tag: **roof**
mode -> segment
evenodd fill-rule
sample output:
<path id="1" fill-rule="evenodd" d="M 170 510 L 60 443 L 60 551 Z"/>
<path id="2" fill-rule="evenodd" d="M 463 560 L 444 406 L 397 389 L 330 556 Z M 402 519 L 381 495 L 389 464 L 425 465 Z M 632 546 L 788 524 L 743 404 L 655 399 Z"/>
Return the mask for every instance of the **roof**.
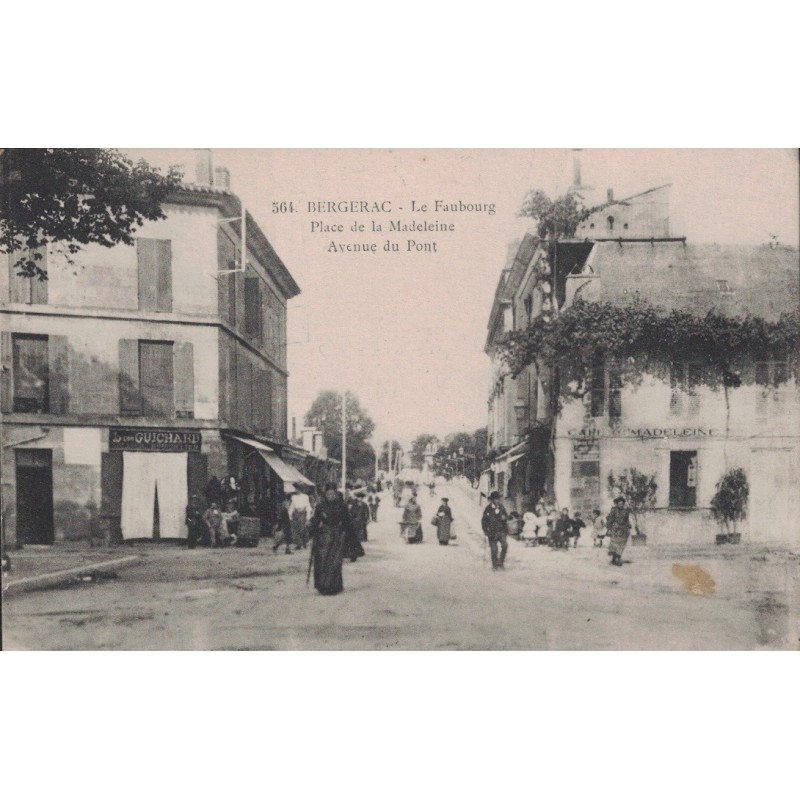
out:
<path id="1" fill-rule="evenodd" d="M 668 310 L 679 309 L 704 314 L 713 310 L 731 316 L 752 315 L 775 321 L 782 313 L 796 310 L 800 301 L 800 260 L 797 248 L 708 244 L 688 245 L 678 242 L 608 242 L 596 242 L 586 262 L 600 280 L 590 279 L 579 290 L 578 296 L 587 300 L 603 300 L 624 304 L 629 303 L 635 293 Z M 727 281 L 727 286 L 721 286 L 718 281 Z"/>
<path id="2" fill-rule="evenodd" d="M 297 296 L 301 291 L 299 286 L 268 240 L 260 227 L 251 214 L 247 211 L 247 232 L 248 246 L 257 256 L 264 267 L 283 292 L 287 299 Z M 167 202 L 188 205 L 202 205 L 216 207 L 227 217 L 241 216 L 242 207 L 241 201 L 231 190 L 220 187 L 185 183 L 167 198 Z"/>

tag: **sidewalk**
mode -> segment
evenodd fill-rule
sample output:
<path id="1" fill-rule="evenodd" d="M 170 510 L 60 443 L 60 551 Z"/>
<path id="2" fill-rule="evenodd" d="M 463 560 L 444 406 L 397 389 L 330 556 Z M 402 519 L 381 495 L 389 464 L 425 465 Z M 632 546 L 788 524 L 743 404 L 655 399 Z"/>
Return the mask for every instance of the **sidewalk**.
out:
<path id="1" fill-rule="evenodd" d="M 7 553 L 11 567 L 10 571 L 2 574 L 2 593 L 4 597 L 23 592 L 55 587 L 74 581 L 95 579 L 105 572 L 112 572 L 139 562 L 139 556 L 122 547 L 90 547 L 85 542 L 72 543 L 60 543 L 49 546 L 43 545 L 28 545 L 19 550 L 12 550 Z"/>

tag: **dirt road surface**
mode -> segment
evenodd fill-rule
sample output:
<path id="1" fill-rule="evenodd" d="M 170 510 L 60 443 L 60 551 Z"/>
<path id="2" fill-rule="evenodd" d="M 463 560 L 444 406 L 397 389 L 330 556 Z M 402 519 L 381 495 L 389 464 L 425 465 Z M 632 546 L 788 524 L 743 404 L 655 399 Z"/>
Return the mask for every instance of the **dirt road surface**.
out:
<path id="1" fill-rule="evenodd" d="M 610 567 L 606 554 L 584 537 L 578 548 L 567 552 L 525 547 L 512 540 L 505 571 L 492 572 L 474 501 L 457 486 L 442 486 L 434 499 L 421 492 L 425 529 L 424 543 L 407 546 L 399 536 L 400 511 L 384 493 L 378 523 L 371 524 L 366 557 L 344 567 L 345 593 L 325 598 L 306 585 L 307 551 L 290 554 L 274 553 L 266 540 L 257 549 L 189 550 L 164 544 L 139 547 L 141 562 L 113 579 L 7 598 L 3 606 L 4 649 L 133 650 L 244 649 L 364 650 L 548 649 L 552 650 L 689 649 L 797 649 L 799 640 L 798 554 L 747 547 L 628 547 L 623 568 Z M 445 492 L 455 510 L 457 541 L 440 547 L 429 520 Z"/>

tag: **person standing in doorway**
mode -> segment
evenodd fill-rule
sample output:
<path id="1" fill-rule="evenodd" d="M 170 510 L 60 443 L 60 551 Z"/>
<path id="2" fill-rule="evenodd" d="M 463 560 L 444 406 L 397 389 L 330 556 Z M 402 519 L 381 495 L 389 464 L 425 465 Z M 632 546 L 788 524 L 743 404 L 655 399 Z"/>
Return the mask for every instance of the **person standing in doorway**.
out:
<path id="1" fill-rule="evenodd" d="M 490 502 L 484 510 L 482 518 L 482 529 L 489 542 L 493 570 L 504 569 L 504 563 L 508 548 L 507 539 L 507 529 L 508 513 L 500 501 L 500 493 L 494 490 L 490 495 Z"/>
<path id="2" fill-rule="evenodd" d="M 615 566 L 622 566 L 622 554 L 626 546 L 631 529 L 630 516 L 630 510 L 626 505 L 626 500 L 622 495 L 614 500 L 614 506 L 606 517 L 606 529 L 611 538 L 608 551 L 611 556 L 611 564 Z"/>
<path id="3" fill-rule="evenodd" d="M 278 514 L 278 519 L 275 528 L 276 539 L 273 548 L 273 552 L 277 551 L 281 545 L 285 543 L 286 548 L 284 553 L 291 554 L 290 546 L 292 538 L 292 526 L 289 511 L 291 506 L 292 498 L 291 494 L 285 495 Z"/>

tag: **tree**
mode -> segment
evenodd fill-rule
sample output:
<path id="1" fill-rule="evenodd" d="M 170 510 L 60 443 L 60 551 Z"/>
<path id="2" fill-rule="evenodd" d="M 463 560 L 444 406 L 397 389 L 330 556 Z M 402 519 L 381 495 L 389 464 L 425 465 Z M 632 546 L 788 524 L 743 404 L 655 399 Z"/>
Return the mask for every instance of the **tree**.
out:
<path id="1" fill-rule="evenodd" d="M 400 444 L 397 440 L 391 440 L 391 450 L 390 448 L 390 442 L 387 440 L 382 443 L 379 458 L 379 468 L 388 473 L 392 468 L 391 464 L 389 463 L 390 453 L 393 460 L 396 458 L 396 455 L 402 448 Z"/>
<path id="2" fill-rule="evenodd" d="M 736 534 L 737 523 L 746 517 L 746 513 L 749 494 L 749 486 L 747 476 L 742 468 L 734 468 L 726 472 L 716 486 L 716 490 L 710 504 L 712 517 L 725 529 L 727 534 Z"/>
<path id="3" fill-rule="evenodd" d="M 357 397 L 348 391 L 346 397 L 346 408 L 347 476 L 370 479 L 374 473 L 375 451 L 368 442 L 375 428 L 374 422 L 361 407 Z M 318 395 L 304 419 L 305 425 L 315 427 L 322 431 L 325 445 L 331 458 L 341 461 L 342 451 L 341 442 L 342 408 L 342 396 L 340 392 L 325 390 Z"/>
<path id="4" fill-rule="evenodd" d="M 537 234 L 542 239 L 551 239 L 570 238 L 574 237 L 578 225 L 589 216 L 593 209 L 586 208 L 576 193 L 570 192 L 554 200 L 540 189 L 531 189 L 524 199 L 519 212 L 519 216 L 534 218 L 537 223 Z"/>
<path id="5" fill-rule="evenodd" d="M 612 497 L 621 496 L 625 498 L 634 518 L 635 529 L 638 534 L 642 532 L 639 525 L 639 517 L 654 509 L 657 489 L 657 484 L 655 480 L 655 474 L 647 475 L 634 468 L 630 468 L 615 476 L 613 471 L 608 474 L 608 487 L 609 493 Z"/>
<path id="6" fill-rule="evenodd" d="M 438 438 L 433 434 L 419 434 L 412 443 L 411 452 L 411 462 L 412 466 L 420 469 L 424 466 L 425 460 L 425 454 L 429 444 L 438 442 Z"/>
<path id="7" fill-rule="evenodd" d="M 133 244 L 135 231 L 147 220 L 164 219 L 162 205 L 171 193 L 180 186 L 181 174 L 177 167 L 171 167 L 165 175 L 152 168 L 143 159 L 135 163 L 116 150 L 104 149 L 51 148 L 47 149 L 4 149 L 0 151 L 0 253 L 14 253 L 13 266 L 21 276 L 47 279 L 43 250 L 48 245 L 62 243 L 68 258 L 90 243 L 111 247 L 117 244 Z"/>

